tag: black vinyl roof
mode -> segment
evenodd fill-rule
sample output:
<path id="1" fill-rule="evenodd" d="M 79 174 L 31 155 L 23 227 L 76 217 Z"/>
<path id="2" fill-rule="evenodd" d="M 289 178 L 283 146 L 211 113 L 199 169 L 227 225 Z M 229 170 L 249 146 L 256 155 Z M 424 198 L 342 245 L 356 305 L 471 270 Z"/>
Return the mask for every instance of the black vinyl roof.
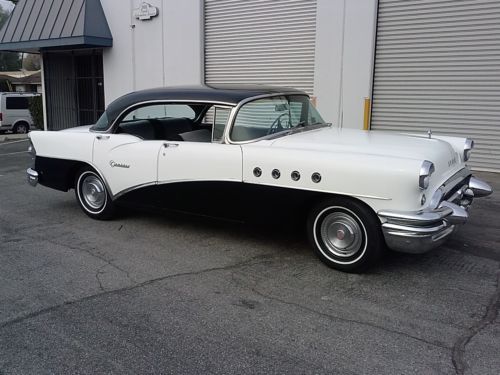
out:
<path id="1" fill-rule="evenodd" d="M 143 90 L 130 93 L 123 96 L 110 103 L 106 110 L 107 119 L 110 126 L 124 110 L 136 104 L 143 102 L 159 100 L 189 102 L 215 103 L 220 104 L 235 105 L 244 100 L 253 97 L 263 95 L 283 94 L 296 95 L 308 95 L 303 91 L 286 87 L 267 86 L 227 85 L 214 87 L 202 85 L 198 86 L 189 86 L 167 87 Z"/>
<path id="2" fill-rule="evenodd" d="M 112 46 L 112 37 L 100 0 L 19 0 L 9 18 L 0 31 L 0 50 L 6 50 L 24 52 L 35 52 L 46 49 L 66 49 L 108 47 Z"/>

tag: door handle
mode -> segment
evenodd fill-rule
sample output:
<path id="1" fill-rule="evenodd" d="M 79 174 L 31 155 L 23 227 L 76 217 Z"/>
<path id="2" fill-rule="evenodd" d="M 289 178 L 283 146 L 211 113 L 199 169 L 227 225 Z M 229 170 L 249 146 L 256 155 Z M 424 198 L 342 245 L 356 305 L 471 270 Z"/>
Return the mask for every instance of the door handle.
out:
<path id="1" fill-rule="evenodd" d="M 97 134 L 96 139 L 101 140 L 106 140 L 110 138 L 110 136 L 108 135 L 98 135 Z"/>
<path id="2" fill-rule="evenodd" d="M 162 145 L 166 148 L 172 148 L 177 147 L 180 145 L 177 143 L 165 143 Z"/>

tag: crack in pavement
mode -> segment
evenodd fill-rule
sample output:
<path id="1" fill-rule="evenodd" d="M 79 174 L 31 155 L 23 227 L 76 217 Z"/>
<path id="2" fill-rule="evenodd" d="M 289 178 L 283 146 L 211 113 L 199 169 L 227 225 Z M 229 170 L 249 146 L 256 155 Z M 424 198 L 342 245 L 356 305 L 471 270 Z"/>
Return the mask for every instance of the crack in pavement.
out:
<path id="1" fill-rule="evenodd" d="M 120 267 L 114 263 L 112 259 L 108 259 L 105 257 L 100 255 L 93 252 L 89 249 L 77 246 L 63 242 L 43 237 L 35 236 L 24 233 L 23 232 L 24 238 L 30 239 L 36 241 L 45 241 L 51 244 L 59 246 L 69 248 L 67 249 L 83 252 L 107 264 L 99 268 L 96 272 L 95 277 L 98 282 L 99 286 L 101 290 L 105 290 L 98 275 L 103 268 L 108 265 L 124 274 L 131 283 L 135 284 L 139 282 L 133 278 L 128 271 Z M 9 228 L 9 234 L 17 234 L 18 231 L 21 231 L 13 228 Z M 8 239 L 3 241 L 9 242 L 8 236 L 5 237 Z"/>
<path id="2" fill-rule="evenodd" d="M 122 288 L 112 290 L 108 290 L 98 293 L 73 300 L 65 301 L 62 303 L 48 307 L 22 315 L 7 321 L 0 323 L 0 330 L 15 324 L 58 310 L 58 309 L 98 298 L 102 296 L 108 296 L 118 294 L 147 286 L 169 279 L 185 276 L 194 276 L 212 272 L 237 269 L 251 264 L 254 265 L 268 263 L 273 258 L 278 258 L 265 255 L 259 255 L 231 265 L 209 268 L 196 271 L 183 272 L 181 273 L 166 275 Z M 255 260 L 265 258 L 263 261 L 253 263 Z"/>
<path id="3" fill-rule="evenodd" d="M 465 350 L 470 341 L 481 331 L 496 320 L 500 306 L 500 264 L 497 270 L 496 285 L 495 291 L 490 298 L 486 311 L 482 318 L 467 329 L 465 333 L 458 338 L 455 342 L 452 349 L 452 362 L 455 369 L 456 373 L 460 375 L 464 374 L 468 367 L 467 361 L 465 359 Z"/>
<path id="4" fill-rule="evenodd" d="M 88 249 L 63 242 L 56 241 L 52 239 L 43 238 L 39 238 L 32 236 L 25 236 L 28 238 L 38 241 L 45 241 L 51 244 L 63 247 L 69 248 L 70 250 L 74 250 L 85 253 L 89 255 L 106 263 L 104 266 L 99 268 L 96 272 L 96 278 L 98 278 L 97 273 L 99 273 L 101 269 L 108 265 L 124 274 L 133 284 L 137 284 L 139 282 L 133 278 L 128 271 L 118 266 L 114 263 L 112 259 L 108 259 L 105 257 L 95 253 Z M 102 290 L 102 284 L 101 287 Z"/>
<path id="5" fill-rule="evenodd" d="M 105 264 L 98 269 L 95 274 L 95 277 L 99 285 L 100 290 L 102 291 L 106 291 L 99 276 L 100 275 L 106 273 L 102 271 L 107 265 Z"/>
<path id="6" fill-rule="evenodd" d="M 441 343 L 429 341 L 419 337 L 411 335 L 405 332 L 395 330 L 371 323 L 369 322 L 356 320 L 337 316 L 322 312 L 306 306 L 302 305 L 298 303 L 288 301 L 274 296 L 268 295 L 254 288 L 250 287 L 249 289 L 258 295 L 264 298 L 284 304 L 296 307 L 314 314 L 331 320 L 357 324 L 377 329 L 391 333 L 407 337 L 432 346 L 437 347 L 448 350 L 451 348 Z"/>

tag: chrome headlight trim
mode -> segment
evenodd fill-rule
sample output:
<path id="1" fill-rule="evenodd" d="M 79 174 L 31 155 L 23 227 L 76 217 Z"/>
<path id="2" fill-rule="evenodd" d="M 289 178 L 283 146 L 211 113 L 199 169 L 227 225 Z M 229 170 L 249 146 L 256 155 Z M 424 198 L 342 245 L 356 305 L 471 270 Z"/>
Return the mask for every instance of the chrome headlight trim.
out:
<path id="1" fill-rule="evenodd" d="M 435 167 L 433 163 L 427 160 L 424 160 L 420 168 L 419 181 L 419 188 L 422 190 L 428 189 L 430 177 L 435 170 Z"/>
<path id="2" fill-rule="evenodd" d="M 468 161 L 470 157 L 472 149 L 474 148 L 474 140 L 473 140 L 470 138 L 466 138 L 464 146 L 464 151 L 463 155 L 464 161 Z"/>

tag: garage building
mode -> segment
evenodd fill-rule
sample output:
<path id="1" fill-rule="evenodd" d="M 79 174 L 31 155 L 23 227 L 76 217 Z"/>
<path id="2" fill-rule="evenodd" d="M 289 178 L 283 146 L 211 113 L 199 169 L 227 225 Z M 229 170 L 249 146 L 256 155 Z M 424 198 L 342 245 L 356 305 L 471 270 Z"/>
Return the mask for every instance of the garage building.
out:
<path id="1" fill-rule="evenodd" d="M 432 133 L 473 137 L 477 142 L 470 165 L 479 170 L 500 171 L 500 3 L 496 0 L 356 0 L 147 0 L 20 0 L 0 33 L 0 50 L 7 50 L 42 53 L 43 59 L 43 87 L 46 111 L 46 128 L 55 130 L 94 122 L 108 103 L 124 93 L 145 88 L 186 84 L 263 83 L 297 87 L 309 92 L 325 119 L 341 127 L 425 134 L 431 129 Z"/>

